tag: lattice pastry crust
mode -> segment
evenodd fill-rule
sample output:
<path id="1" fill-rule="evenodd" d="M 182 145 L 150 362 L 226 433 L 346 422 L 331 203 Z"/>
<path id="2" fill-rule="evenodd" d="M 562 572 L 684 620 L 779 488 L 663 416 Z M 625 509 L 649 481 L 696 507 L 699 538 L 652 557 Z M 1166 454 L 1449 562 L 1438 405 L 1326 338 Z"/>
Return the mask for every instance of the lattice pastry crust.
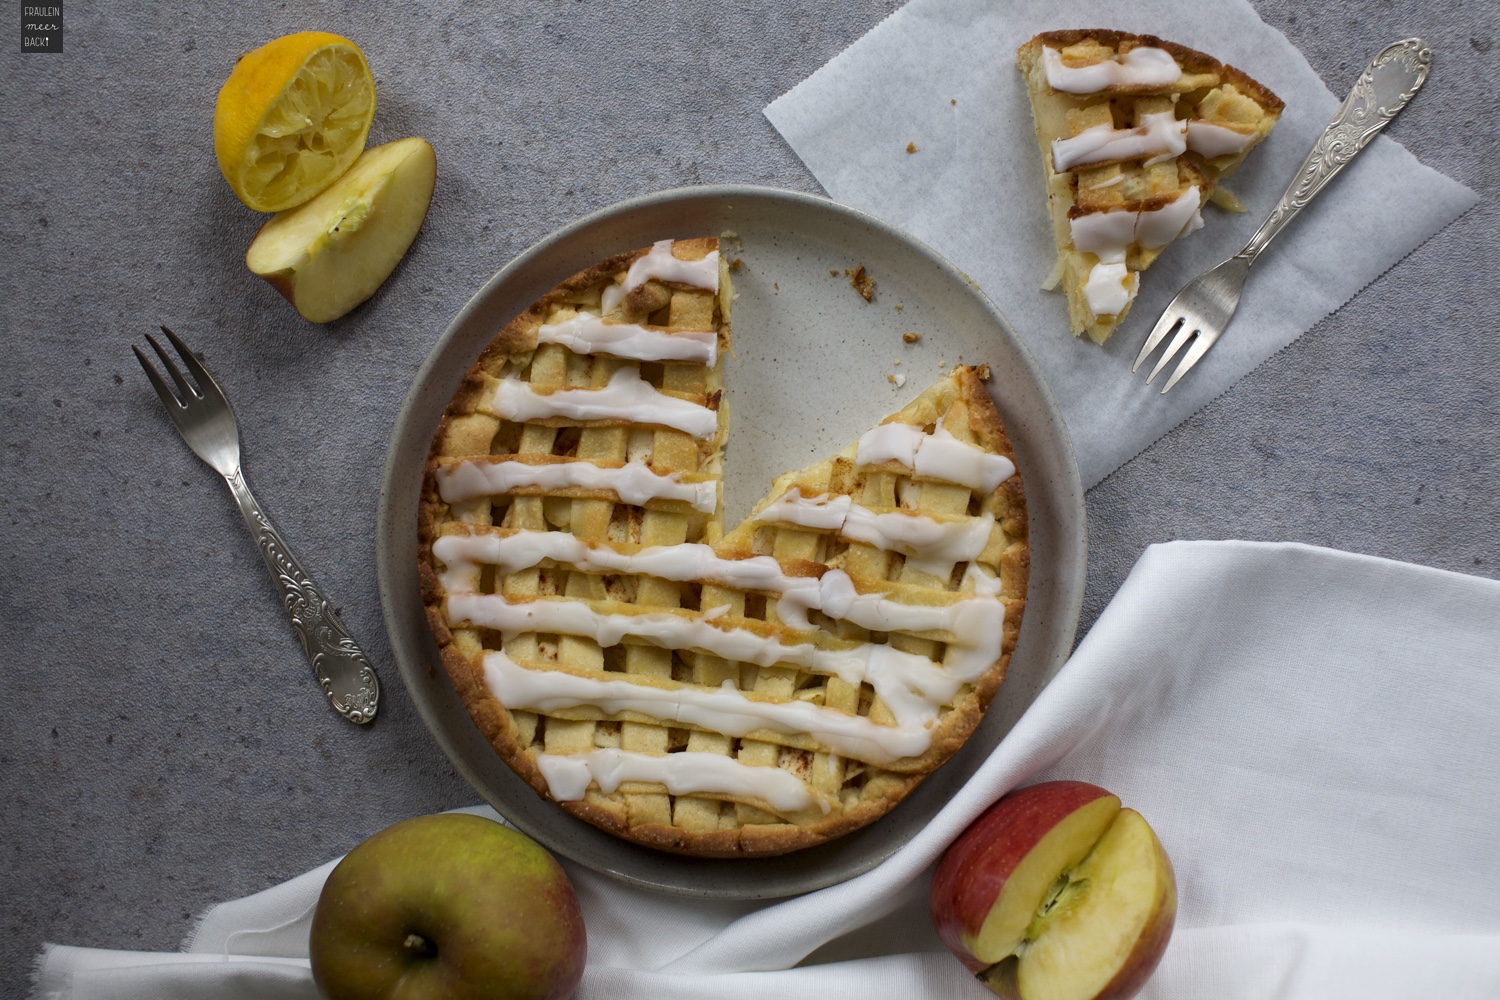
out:
<path id="1" fill-rule="evenodd" d="M 1284 107 L 1280 98 L 1248 75 L 1205 54 L 1153 36 L 1091 29 L 1048 32 L 1034 37 L 1018 49 L 1017 62 L 1027 84 L 1042 160 L 1058 258 L 1051 282 L 1060 281 L 1067 295 L 1072 330 L 1102 344 L 1127 314 L 1142 272 L 1171 241 L 1203 225 L 1199 210 L 1209 199 L 1230 210 L 1243 209 L 1219 184 L 1271 130 Z"/>
<path id="2" fill-rule="evenodd" d="M 728 346 L 731 291 L 714 239 L 682 240 L 611 258 L 563 283 L 502 330 L 467 376 L 445 414 L 429 460 L 420 527 L 420 571 L 430 624 L 450 677 L 478 727 L 509 765 L 542 795 L 608 832 L 656 848 L 704 856 L 768 856 L 820 843 L 881 817 L 965 742 L 999 686 L 1019 629 L 1029 569 L 1024 495 L 1008 440 L 976 370 L 960 368 L 834 457 L 780 478 L 746 521 L 725 535 L 720 521 L 721 455 L 726 436 L 718 356 Z M 619 384 L 618 403 L 562 413 L 547 403 L 560 387 L 570 401 Z M 675 351 L 683 339 L 717 348 Z M 649 361 L 663 352 L 693 356 Z"/>

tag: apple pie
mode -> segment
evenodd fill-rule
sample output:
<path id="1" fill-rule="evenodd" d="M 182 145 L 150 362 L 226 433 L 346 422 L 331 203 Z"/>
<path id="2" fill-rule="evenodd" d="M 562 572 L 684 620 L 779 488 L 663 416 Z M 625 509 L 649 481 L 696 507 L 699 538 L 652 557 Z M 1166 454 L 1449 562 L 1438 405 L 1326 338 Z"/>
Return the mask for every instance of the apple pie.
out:
<path id="1" fill-rule="evenodd" d="M 687 239 L 615 256 L 566 280 L 501 330 L 467 375 L 443 416 L 427 465 L 420 527 L 420 572 L 429 621 L 447 672 L 477 726 L 505 761 L 541 795 L 598 827 L 639 844 L 695 856 L 770 856 L 820 843 L 881 817 L 965 742 L 1001 683 L 1019 629 L 1029 569 L 1025 499 L 1005 430 L 976 370 L 962 366 L 835 456 L 779 478 L 745 522 L 725 533 L 721 516 L 722 454 L 728 431 L 719 360 L 729 345 L 732 291 L 715 239 Z"/>
<path id="2" fill-rule="evenodd" d="M 1205 54 L 1152 36 L 1097 29 L 1047 32 L 1036 36 L 1018 49 L 1017 60 L 1029 92 L 1058 257 L 1048 288 L 1060 281 L 1067 295 L 1072 332 L 1102 344 L 1126 315 L 1138 289 L 1139 275 L 1170 242 L 1203 226 L 1201 207 L 1210 200 L 1229 210 L 1241 210 L 1236 199 L 1218 185 L 1271 130 L 1283 109 L 1282 100 L 1248 75 Z"/>

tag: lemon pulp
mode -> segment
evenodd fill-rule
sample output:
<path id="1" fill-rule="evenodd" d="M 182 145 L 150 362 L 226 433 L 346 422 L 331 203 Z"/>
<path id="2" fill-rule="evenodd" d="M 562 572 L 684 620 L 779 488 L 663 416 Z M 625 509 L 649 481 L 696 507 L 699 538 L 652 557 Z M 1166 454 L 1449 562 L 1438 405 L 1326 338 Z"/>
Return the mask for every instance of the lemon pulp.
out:
<path id="1" fill-rule="evenodd" d="M 348 40 L 321 32 L 307 32 L 281 37 L 242 58 L 221 90 L 215 116 L 215 144 L 221 170 L 237 195 L 251 208 L 267 212 L 283 211 L 311 199 L 337 179 L 363 150 L 375 106 L 374 83 L 360 49 Z"/>

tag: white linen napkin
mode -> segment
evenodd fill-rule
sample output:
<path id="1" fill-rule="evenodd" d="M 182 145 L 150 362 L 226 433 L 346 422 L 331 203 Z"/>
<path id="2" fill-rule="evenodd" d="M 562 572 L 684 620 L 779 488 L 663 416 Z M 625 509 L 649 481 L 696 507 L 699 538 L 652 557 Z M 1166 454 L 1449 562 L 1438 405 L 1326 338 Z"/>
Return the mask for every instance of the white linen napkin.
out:
<path id="1" fill-rule="evenodd" d="M 1492 999 L 1500 994 L 1500 728 L 1500 582 L 1296 544 L 1175 541 L 1149 548 L 1074 655 L 971 781 L 913 841 L 877 869 L 841 885 L 771 904 L 702 901 L 659 895 L 571 866 L 589 934 L 589 965 L 577 998 L 840 998 L 989 996 L 940 945 L 926 915 L 931 866 L 947 844 L 995 798 L 1019 784 L 1061 776 L 1110 787 L 1154 825 L 1174 862 L 1180 897 L 1177 933 L 1144 996 L 1158 1000 L 1326 1000 L 1330 997 Z M 313 997 L 306 961 L 309 917 L 331 863 L 271 890 L 211 909 L 183 954 L 153 955 L 51 946 L 39 960 L 36 996 L 49 1000 Z"/>
<path id="2" fill-rule="evenodd" d="M 1345 302 L 1479 200 L 1472 191 L 1417 162 L 1400 144 L 1381 136 L 1323 191 L 1257 262 L 1232 329 L 1169 395 L 1158 395 L 1167 375 L 1145 386 L 1149 366 L 1130 374 L 1135 355 L 1168 302 L 1190 278 L 1239 250 L 1264 220 L 1356 79 L 1333 80 L 1336 98 L 1284 35 L 1262 22 L 1245 0 L 1193 4 L 1175 0 L 1133 0 L 1104 11 L 1094 0 L 913 0 L 764 111 L 832 198 L 880 217 L 925 241 L 973 278 L 1008 318 L 1036 357 L 1070 427 L 1085 488 L 1094 485 Z M 1170 247 L 1141 278 L 1140 294 L 1125 322 L 1103 348 L 1070 336 L 1064 296 L 1039 290 L 1056 259 L 1028 101 L 1013 58 L 1017 47 L 1042 30 L 1088 27 L 1114 28 L 1160 36 L 1207 52 L 1248 72 L 1283 98 L 1288 107 L 1273 133 L 1226 183 L 1249 209 L 1241 216 L 1207 207 L 1205 228 Z M 1422 115 L 1423 94 L 1403 114 Z M 1445 72 L 1438 53 L 1433 73 Z"/>

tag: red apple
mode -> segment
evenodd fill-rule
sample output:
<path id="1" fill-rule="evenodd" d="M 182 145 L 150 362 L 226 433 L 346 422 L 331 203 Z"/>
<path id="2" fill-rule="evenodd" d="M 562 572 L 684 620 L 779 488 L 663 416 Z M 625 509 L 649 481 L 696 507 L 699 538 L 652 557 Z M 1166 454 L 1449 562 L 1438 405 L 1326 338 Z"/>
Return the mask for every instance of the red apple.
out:
<path id="1" fill-rule="evenodd" d="M 944 854 L 934 877 L 930 900 L 932 919 L 944 943 L 992 992 L 1017 1000 L 1123 1000 L 1136 994 L 1157 965 L 1169 941 L 1176 913 L 1176 885 L 1170 862 L 1156 835 L 1137 811 L 1121 808 L 1119 798 L 1098 786 L 1076 781 L 1055 781 L 1027 787 L 1006 796 L 977 818 Z"/>
<path id="2" fill-rule="evenodd" d="M 442 814 L 406 820 L 378 833 L 352 850 L 331 872 L 317 904 L 310 934 L 310 957 L 315 984 L 329 1000 L 561 1000 L 573 994 L 585 969 L 586 935 L 576 895 L 563 869 L 544 849 L 520 833 L 485 818 L 466 814 Z"/>

